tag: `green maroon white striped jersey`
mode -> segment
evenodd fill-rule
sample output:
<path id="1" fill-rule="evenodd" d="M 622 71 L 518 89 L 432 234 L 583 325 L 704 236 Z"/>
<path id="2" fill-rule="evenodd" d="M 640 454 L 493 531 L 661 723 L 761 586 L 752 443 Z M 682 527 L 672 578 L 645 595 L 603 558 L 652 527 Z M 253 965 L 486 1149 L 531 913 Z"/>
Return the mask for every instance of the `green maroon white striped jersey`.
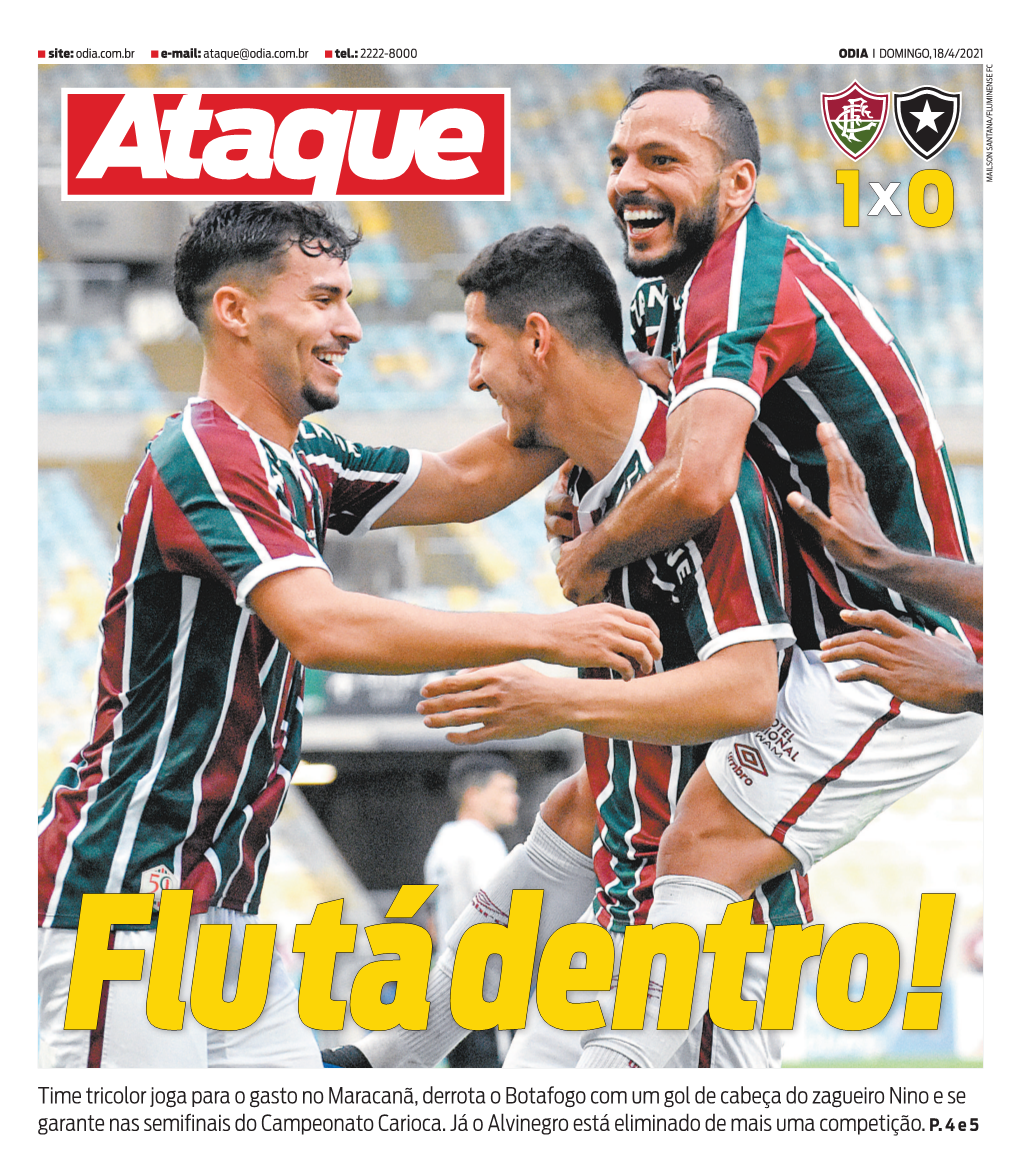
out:
<path id="1" fill-rule="evenodd" d="M 103 622 L 97 705 L 90 740 L 60 775 L 39 818 L 39 925 L 76 927 L 82 894 L 157 892 L 163 888 L 191 888 L 195 913 L 217 906 L 255 914 L 269 858 L 270 833 L 300 756 L 303 669 L 245 603 L 252 588 L 268 576 L 296 567 L 326 568 L 321 554 L 328 526 L 348 536 L 365 530 L 414 483 L 421 455 L 398 448 L 373 449 L 350 444 L 327 429 L 304 421 L 292 451 L 269 442 L 209 400 L 193 400 L 155 436 L 130 487 Z"/>
<path id="2" fill-rule="evenodd" d="M 801 648 L 817 648 L 823 637 L 847 630 L 838 613 L 845 606 L 885 610 L 908 618 L 930 630 L 941 625 L 981 648 L 980 636 L 949 617 L 912 602 L 834 564 L 815 532 L 784 506 L 787 493 L 795 489 L 826 510 L 829 496 L 826 463 L 815 433 L 818 422 L 833 421 L 863 470 L 878 524 L 895 543 L 909 550 L 971 560 L 965 522 L 944 442 L 921 382 L 892 332 L 868 300 L 845 279 L 831 257 L 797 231 L 772 221 L 755 203 L 743 219 L 718 238 L 677 299 L 671 298 L 662 282 L 642 283 L 630 308 L 635 341 L 640 349 L 668 356 L 673 374 L 673 408 L 704 388 L 722 388 L 746 399 L 756 409 L 746 448 L 774 488 L 783 507 L 789 555 L 793 625 Z"/>
<path id="3" fill-rule="evenodd" d="M 675 548 L 613 572 L 607 597 L 615 603 L 644 611 L 656 621 L 663 640 L 663 657 L 654 670 L 659 673 L 694 664 L 738 643 L 772 641 L 780 651 L 792 645 L 794 636 L 785 611 L 786 587 L 780 524 L 764 480 L 751 461 L 744 458 L 737 491 L 712 528 Z M 615 931 L 646 921 L 660 840 L 674 813 L 678 798 L 706 754 L 706 746 L 661 746 L 585 735 L 584 743 L 587 774 L 598 812 L 598 828 L 593 857 L 598 886 L 594 909 L 599 923 Z M 645 385 L 631 439 L 613 470 L 595 485 L 585 470 L 574 468 L 570 483 L 581 530 L 587 530 L 612 509 L 665 452 L 667 404 Z M 806 879 L 792 872 L 773 879 L 757 892 L 754 919 L 778 925 L 812 920 Z M 608 671 L 582 671 L 584 677 L 608 676 Z"/>

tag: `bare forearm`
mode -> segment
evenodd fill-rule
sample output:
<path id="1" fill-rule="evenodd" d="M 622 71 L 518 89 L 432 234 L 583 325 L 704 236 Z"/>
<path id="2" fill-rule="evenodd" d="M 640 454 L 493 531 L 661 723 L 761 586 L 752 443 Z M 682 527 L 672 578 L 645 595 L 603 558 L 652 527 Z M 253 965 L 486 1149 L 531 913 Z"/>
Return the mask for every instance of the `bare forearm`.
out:
<path id="1" fill-rule="evenodd" d="M 931 556 L 898 548 L 879 528 L 870 505 L 864 475 L 833 424 L 826 422 L 818 424 L 817 437 L 826 457 L 829 486 L 828 498 L 829 516 L 798 492 L 791 492 L 786 499 L 793 510 L 819 534 L 831 556 L 845 568 L 860 572 L 899 594 L 980 628 L 983 624 L 983 569 L 964 561 Z"/>
<path id="2" fill-rule="evenodd" d="M 301 647 L 295 654 L 307 667 L 342 672 L 380 674 L 429 672 L 525 658 L 546 659 L 551 647 L 547 617 L 501 613 L 445 613 L 369 596 L 359 596 L 354 608 L 346 607 L 332 617 L 324 617 L 303 635 Z M 345 604 L 352 604 L 354 593 L 345 593 Z"/>
<path id="3" fill-rule="evenodd" d="M 979 628 L 983 628 L 983 568 L 967 562 L 923 555 L 890 546 L 879 554 L 866 573 L 898 593 Z"/>
<path id="4" fill-rule="evenodd" d="M 470 522 L 496 513 L 525 494 L 557 468 L 563 458 L 559 452 L 544 448 L 516 449 L 507 441 L 505 425 L 478 434 L 447 453 L 423 453 L 421 470 L 414 484 L 375 524 L 375 528 L 455 522 Z"/>
<path id="5" fill-rule="evenodd" d="M 601 679 L 582 679 L 559 683 L 549 707 L 557 717 L 557 724 L 586 734 L 660 745 L 695 745 L 748 730 L 767 727 L 773 719 L 776 696 L 775 682 L 738 683 L 706 662 L 668 673 L 627 682 Z"/>
<path id="6" fill-rule="evenodd" d="M 336 589 L 324 570 L 294 569 L 271 576 L 251 589 L 249 604 L 298 661 L 311 668 L 360 673 L 410 673 L 484 665 L 509 660 L 530 658 L 572 666 L 605 666 L 630 677 L 636 668 L 649 672 L 662 651 L 655 624 L 644 615 L 610 605 L 574 609 L 551 615 L 496 613 L 448 613 L 429 610 L 409 604 Z"/>
<path id="7" fill-rule="evenodd" d="M 574 679 L 552 678 L 514 664 L 469 671 L 426 684 L 418 710 L 432 729 L 482 724 L 480 730 L 450 733 L 450 741 L 468 745 L 494 738 L 525 738 L 562 728 L 575 729 L 583 733 L 662 745 L 697 744 L 740 731 L 763 728 L 772 721 L 778 688 L 775 648 L 771 641 L 759 641 L 723 649 L 707 661 L 628 682 L 600 678 Z"/>
<path id="8" fill-rule="evenodd" d="M 729 392 L 710 388 L 693 396 L 670 415 L 667 425 L 667 451 L 657 464 L 593 530 L 561 547 L 556 571 L 565 596 L 576 603 L 585 603 L 602 596 L 607 575 L 615 568 L 677 545 L 700 533 L 727 504 L 738 485 L 745 438 L 754 414 L 751 404 Z"/>
<path id="9" fill-rule="evenodd" d="M 729 392 L 709 388 L 692 397 L 671 413 L 667 425 L 667 453 L 595 530 L 604 532 L 592 556 L 605 571 L 676 545 L 699 533 L 729 500 L 736 489 L 745 439 L 755 411 L 748 403 Z"/>
<path id="10" fill-rule="evenodd" d="M 700 532 L 719 509 L 711 502 L 700 499 L 690 500 L 692 495 L 686 494 L 679 465 L 667 458 L 640 481 L 628 494 L 624 502 L 604 518 L 597 527 L 583 538 L 592 565 L 603 571 L 610 571 L 663 550 L 673 548 Z"/>
<path id="11" fill-rule="evenodd" d="M 962 670 L 959 677 L 955 683 L 956 692 L 952 702 L 953 708 L 950 712 L 959 712 L 970 711 L 976 713 L 983 713 L 983 667 L 979 662 Z M 949 695 L 950 683 L 946 682 L 946 694 Z"/>
<path id="12" fill-rule="evenodd" d="M 557 575 L 565 597 L 578 605 L 604 598 L 609 577 L 613 570 L 663 550 L 673 549 L 704 528 L 727 499 L 721 497 L 721 505 L 688 495 L 679 483 L 672 459 L 667 457 L 632 489 L 624 500 L 591 530 L 559 547 L 556 559 Z"/>

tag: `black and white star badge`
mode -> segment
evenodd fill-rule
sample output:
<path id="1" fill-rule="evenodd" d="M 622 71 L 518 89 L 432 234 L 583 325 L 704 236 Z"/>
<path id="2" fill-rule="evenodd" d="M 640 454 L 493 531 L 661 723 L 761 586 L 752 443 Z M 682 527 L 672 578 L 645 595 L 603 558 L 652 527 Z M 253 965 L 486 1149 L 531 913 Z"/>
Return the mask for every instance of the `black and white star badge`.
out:
<path id="1" fill-rule="evenodd" d="M 931 159 L 948 145 L 958 125 L 961 111 L 962 97 L 961 92 L 947 92 L 932 86 L 921 86 L 907 93 L 893 93 L 893 108 L 895 120 L 901 136 L 911 150 L 925 160 Z"/>

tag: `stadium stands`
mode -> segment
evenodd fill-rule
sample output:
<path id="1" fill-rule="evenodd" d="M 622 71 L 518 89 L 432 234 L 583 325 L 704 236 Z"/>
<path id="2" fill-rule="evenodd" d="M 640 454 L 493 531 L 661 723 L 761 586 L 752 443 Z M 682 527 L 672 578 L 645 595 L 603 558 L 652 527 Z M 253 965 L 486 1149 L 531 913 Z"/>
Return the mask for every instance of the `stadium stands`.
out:
<path id="1" fill-rule="evenodd" d="M 39 558 L 38 603 L 40 618 L 38 634 L 38 680 L 39 702 L 38 729 L 40 799 L 44 798 L 61 766 L 83 743 L 90 719 L 98 651 L 98 631 L 114 548 L 111 536 L 100 524 L 73 473 L 67 469 L 41 469 L 38 482 L 39 518 L 38 542 Z"/>
<path id="2" fill-rule="evenodd" d="M 457 201 L 445 206 L 448 254 L 422 257 L 403 205 L 362 202 L 342 209 L 365 233 L 357 254 L 356 297 L 367 330 L 343 387 L 346 411 L 450 415 L 451 425 L 472 398 L 464 380 L 470 353 L 457 311 L 436 313 L 436 288 L 443 282 L 447 307 L 459 304 L 452 278 L 461 264 L 489 240 L 538 222 L 565 222 L 591 236 L 611 260 L 624 292 L 631 282 L 619 261 L 619 242 L 604 204 L 605 144 L 639 67 L 410 65 L 387 80 L 406 86 L 509 87 L 512 99 L 512 201 Z M 818 112 L 819 94 L 846 85 L 843 66 L 718 66 L 723 77 L 748 100 L 761 128 L 764 161 L 760 197 L 773 214 L 800 227 L 836 256 L 892 323 L 908 349 L 935 405 L 951 409 L 981 405 L 981 211 L 977 113 L 965 102 L 961 129 L 938 163 L 953 174 L 957 209 L 945 232 L 930 233 L 905 216 L 868 218 L 858 231 L 843 229 L 834 170 L 845 162 L 829 144 Z M 39 404 L 42 414 L 135 413 L 154 423 L 173 407 L 145 350 L 129 329 L 132 304 L 166 279 L 166 266 L 130 268 L 131 256 L 116 264 L 47 260 L 40 265 Z M 416 586 L 445 607 L 501 601 L 523 608 L 553 605 L 557 590 L 542 542 L 540 494 L 532 496 L 504 515 L 454 537 L 478 572 L 470 584 Z M 194 65 L 174 63 L 122 67 L 82 64 L 40 73 L 40 168 L 51 179 L 59 164 L 60 86 L 161 85 L 165 86 L 338 85 L 339 75 L 333 66 Z M 874 156 L 860 163 L 863 188 L 869 177 L 908 180 L 914 158 L 888 129 Z M 980 472 L 960 469 L 961 488 L 973 526 L 980 531 Z M 877 65 L 870 77 L 874 88 L 903 86 L 911 68 Z M 171 309 L 170 343 L 184 347 L 184 321 Z M 966 86 L 967 76 L 955 72 L 942 80 L 947 88 Z M 49 663 L 48 625 L 43 626 L 44 659 Z M 118 205 L 119 216 L 131 218 L 133 205 Z M 55 243 L 43 237 L 44 255 Z M 52 548 L 43 542 L 43 563 Z"/>
<path id="3" fill-rule="evenodd" d="M 899 333 L 936 405 L 979 405 L 981 400 L 981 198 L 979 113 L 974 102 L 964 102 L 960 130 L 936 163 L 953 176 L 955 215 L 937 234 L 913 224 L 904 207 L 907 183 L 919 165 L 890 125 L 875 151 L 860 162 L 863 224 L 853 233 L 843 228 L 835 170 L 848 162 L 829 142 L 819 115 L 819 95 L 847 85 L 846 66 L 715 66 L 749 103 L 760 124 L 763 143 L 762 201 L 771 214 L 802 229 L 838 259 Z M 618 240 L 600 194 L 605 178 L 604 148 L 625 95 L 642 70 L 635 66 L 434 66 L 409 63 L 387 80 L 405 86 L 478 86 L 512 90 L 512 201 L 457 201 L 446 206 L 457 253 L 466 259 L 493 238 L 537 222 L 564 222 L 589 235 L 612 260 L 623 289 L 630 283 L 618 261 Z M 399 205 L 351 207 L 366 234 L 359 253 L 359 298 L 370 313 L 410 328 L 402 334 L 367 336 L 375 377 L 383 382 L 409 374 L 411 388 L 428 392 L 427 407 L 456 403 L 461 378 L 424 339 L 436 268 L 410 255 L 402 228 L 407 216 Z M 336 70 L 323 64 L 296 69 L 256 65 L 198 67 L 175 63 L 106 68 L 86 65 L 42 73 L 40 165 L 44 171 L 59 166 L 59 85 L 254 85 L 323 86 L 341 84 Z M 927 80 L 925 67 L 886 63 L 873 66 L 868 85 L 893 89 Z M 871 218 L 868 182 L 900 182 L 899 217 L 884 214 Z M 965 89 L 972 79 L 962 67 L 939 77 L 946 89 Z M 96 398 L 84 394 L 82 408 Z"/>
<path id="4" fill-rule="evenodd" d="M 365 84 L 360 73 L 329 64 L 206 64 L 167 62 L 122 66 L 79 63 L 40 68 L 39 115 L 40 216 L 39 363 L 40 448 L 45 460 L 68 461 L 67 468 L 42 468 L 39 477 L 39 785 L 44 795 L 65 759 L 80 746 L 89 720 L 99 621 L 115 539 L 108 504 L 90 498 L 79 470 L 101 459 L 88 426 L 105 428 L 103 417 L 124 417 L 136 451 L 197 380 L 197 345 L 167 292 L 169 259 L 189 209 L 130 205 L 67 206 L 59 201 L 61 87 L 323 87 Z M 356 307 L 366 329 L 342 384 L 343 405 L 334 426 L 343 429 L 343 412 L 406 417 L 410 431 L 456 438 L 478 417 L 465 380 L 469 358 L 454 276 L 479 248 L 508 232 L 538 223 L 565 223 L 591 237 L 611 262 L 625 300 L 633 282 L 622 267 L 620 243 L 604 200 L 605 148 L 626 93 L 641 76 L 641 66 L 405 65 L 375 72 L 373 84 L 409 87 L 493 87 L 511 90 L 511 201 L 455 201 L 445 205 L 351 203 L 341 211 L 365 233 L 354 260 Z M 907 183 L 923 164 L 904 147 L 891 122 L 875 151 L 853 165 L 829 141 L 820 117 L 819 94 L 843 89 L 855 76 L 851 63 L 839 65 L 713 66 L 749 103 L 761 130 L 764 166 L 758 193 L 769 214 L 800 229 L 832 254 L 893 327 L 913 359 L 957 458 L 959 483 L 979 557 L 982 519 L 980 412 L 982 401 L 982 197 L 980 108 L 966 98 L 956 139 L 933 164 L 953 176 L 956 206 L 950 223 L 936 232 L 914 225 L 906 209 Z M 449 527 L 393 550 L 359 547 L 360 572 L 371 591 L 373 560 L 412 560 L 416 570 L 398 590 L 420 603 L 447 608 L 549 609 L 564 606 L 543 541 L 541 490 L 498 516 L 473 527 Z M 354 697 L 356 682 L 310 675 L 307 715 L 336 714 Z M 931 67 L 877 63 L 868 68 L 869 89 L 903 89 L 931 81 Z M 845 229 L 835 171 L 846 166 L 860 170 L 861 225 Z M 366 716 L 398 692 L 413 711 L 414 683 L 358 684 Z M 871 215 L 871 182 L 901 184 L 895 197 L 901 216 Z M 979 66 L 942 69 L 937 84 L 976 96 Z M 974 916 L 981 902 L 979 875 L 971 892 L 961 888 L 961 911 Z M 61 457 L 47 456 L 47 437 L 60 429 Z M 844 891 L 864 894 L 870 882 L 864 871 Z M 126 483 L 127 461 L 109 475 Z M 432 828 L 416 830 L 428 843 Z"/>

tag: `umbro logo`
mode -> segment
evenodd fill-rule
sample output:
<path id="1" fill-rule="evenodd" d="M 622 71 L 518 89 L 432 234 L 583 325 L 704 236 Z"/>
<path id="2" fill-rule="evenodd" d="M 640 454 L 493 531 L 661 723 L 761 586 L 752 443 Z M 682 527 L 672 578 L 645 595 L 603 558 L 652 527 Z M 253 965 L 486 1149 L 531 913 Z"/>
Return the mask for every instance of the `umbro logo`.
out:
<path id="1" fill-rule="evenodd" d="M 737 759 L 741 766 L 763 776 L 767 776 L 768 772 L 761 755 L 754 747 L 740 743 L 735 743 L 734 747 Z"/>

